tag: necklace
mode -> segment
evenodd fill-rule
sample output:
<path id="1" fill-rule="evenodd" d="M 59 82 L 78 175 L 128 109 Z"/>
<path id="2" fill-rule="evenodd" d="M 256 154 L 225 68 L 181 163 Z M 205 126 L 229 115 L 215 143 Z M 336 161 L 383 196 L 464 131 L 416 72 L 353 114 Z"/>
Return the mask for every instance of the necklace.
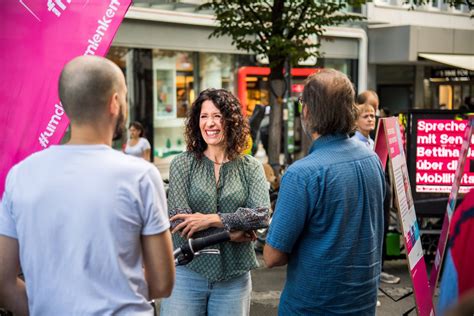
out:
<path id="1" fill-rule="evenodd" d="M 216 161 L 217 159 L 215 160 L 210 157 L 217 158 L 216 155 L 206 154 L 203 155 L 208 159 L 213 162 L 213 164 L 220 166 L 229 161 L 227 160 L 225 155 L 223 155 L 221 162 Z M 218 156 L 220 156 L 219 154 Z"/>
<path id="2" fill-rule="evenodd" d="M 225 159 L 220 162 L 215 161 L 212 159 L 208 157 L 207 158 L 212 161 L 215 165 L 219 165 L 219 166 L 224 164 L 226 162 L 228 161 L 225 161 Z"/>

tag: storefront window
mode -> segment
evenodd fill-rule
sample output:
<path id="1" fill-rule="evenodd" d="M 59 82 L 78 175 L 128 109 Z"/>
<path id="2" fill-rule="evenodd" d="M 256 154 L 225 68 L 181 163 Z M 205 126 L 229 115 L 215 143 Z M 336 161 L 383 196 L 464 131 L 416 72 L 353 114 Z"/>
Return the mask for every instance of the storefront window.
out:
<path id="1" fill-rule="evenodd" d="M 195 96 L 194 85 L 194 72 L 192 53 L 182 52 L 174 52 L 158 50 L 153 50 L 153 57 L 154 95 L 155 120 L 171 119 L 178 118 L 184 118 L 191 103 Z"/>
<path id="2" fill-rule="evenodd" d="M 324 68 L 331 68 L 339 71 L 349 76 L 350 77 L 352 76 L 351 71 L 351 64 L 350 66 L 351 61 L 347 59 L 336 59 L 324 58 L 323 61 Z"/>
<path id="3" fill-rule="evenodd" d="M 205 53 L 200 53 L 200 77 L 202 90 L 209 88 L 221 88 L 229 90 L 234 93 L 234 66 L 233 68 L 234 60 L 233 55 L 227 54 Z"/>
<path id="4" fill-rule="evenodd" d="M 246 102 L 247 104 L 247 111 L 246 115 L 251 116 L 254 110 L 257 105 L 263 105 L 265 106 L 270 104 L 268 91 L 269 91 L 268 77 L 258 76 L 248 76 L 246 79 L 247 94 L 247 98 Z"/>
<path id="5" fill-rule="evenodd" d="M 449 110 L 453 109 L 452 98 L 452 86 L 450 85 L 439 85 L 439 108 L 444 109 L 449 109 Z"/>
<path id="6" fill-rule="evenodd" d="M 176 93 L 177 101 L 177 118 L 185 118 L 188 110 L 190 106 L 195 98 L 194 85 L 194 78 L 192 72 L 179 71 L 181 72 L 177 72 L 176 81 L 177 89 Z"/>
<path id="7" fill-rule="evenodd" d="M 193 53 L 187 52 L 178 52 L 153 49 L 153 102 L 154 124 L 154 152 L 155 158 L 162 160 L 167 158 L 184 150 L 184 120 L 190 105 L 195 98 L 194 83 L 194 76 Z M 156 161 L 160 164 L 160 160 Z"/>
<path id="8" fill-rule="evenodd" d="M 431 6 L 434 8 L 439 9 L 441 5 L 441 0 L 431 0 Z"/>
<path id="9" fill-rule="evenodd" d="M 433 98 L 433 108 L 454 109 L 459 109 L 468 97 L 473 95 L 474 91 L 474 85 L 472 84 L 474 76 L 474 72 L 463 69 L 455 68 L 451 69 L 439 68 L 433 68 L 431 71 L 431 76 L 429 79 L 430 85 L 432 86 Z"/>
<path id="10" fill-rule="evenodd" d="M 155 120 L 163 119 L 172 118 L 176 117 L 176 103 L 174 89 L 175 91 L 176 81 L 175 83 L 176 78 L 175 71 L 171 69 L 154 69 L 154 80 L 155 84 L 154 89 L 154 96 Z"/>

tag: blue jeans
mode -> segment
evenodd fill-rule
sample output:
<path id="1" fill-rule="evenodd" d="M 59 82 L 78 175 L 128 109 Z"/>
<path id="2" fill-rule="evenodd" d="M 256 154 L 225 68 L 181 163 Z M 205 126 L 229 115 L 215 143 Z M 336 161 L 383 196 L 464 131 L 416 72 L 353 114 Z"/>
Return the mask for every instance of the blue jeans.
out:
<path id="1" fill-rule="evenodd" d="M 210 282 L 205 278 L 199 274 L 183 266 L 176 268 L 176 282 L 170 297 L 161 301 L 160 316 L 196 316 L 201 315 L 218 316 L 222 315 L 229 316 L 240 316 L 249 315 L 252 286 L 250 272 L 244 274 L 226 281 L 214 282 Z"/>

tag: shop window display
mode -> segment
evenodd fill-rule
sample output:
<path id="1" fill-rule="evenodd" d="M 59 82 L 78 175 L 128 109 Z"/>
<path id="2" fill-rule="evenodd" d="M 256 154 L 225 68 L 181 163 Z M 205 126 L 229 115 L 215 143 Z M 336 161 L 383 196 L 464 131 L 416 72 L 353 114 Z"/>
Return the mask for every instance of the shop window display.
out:
<path id="1" fill-rule="evenodd" d="M 155 49 L 153 52 L 153 86 L 154 140 L 154 155 L 158 164 L 162 163 L 171 156 L 184 150 L 184 120 L 188 109 L 195 95 L 194 88 L 194 74 L 193 53 L 187 52 L 180 52 L 159 50 Z"/>

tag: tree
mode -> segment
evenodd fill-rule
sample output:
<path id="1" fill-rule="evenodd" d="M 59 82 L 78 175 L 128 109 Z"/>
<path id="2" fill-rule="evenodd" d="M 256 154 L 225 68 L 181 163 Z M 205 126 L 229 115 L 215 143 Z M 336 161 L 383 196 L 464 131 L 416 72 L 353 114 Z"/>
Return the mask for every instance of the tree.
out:
<path id="1" fill-rule="evenodd" d="M 270 71 L 269 79 L 271 112 L 270 117 L 269 144 L 269 163 L 276 169 L 278 168 L 281 145 L 283 98 L 287 89 L 284 79 L 284 69 L 287 62 L 291 65 L 312 56 L 319 57 L 320 42 L 307 40 L 314 36 L 318 38 L 322 36 L 326 27 L 364 19 L 361 15 L 351 13 L 346 10 L 349 5 L 358 6 L 365 3 L 365 0 L 344 1 L 340 0 L 326 1 L 306 0 L 212 0 L 200 6 L 214 11 L 219 24 L 210 36 L 230 36 L 234 45 L 239 49 L 258 54 L 264 54 L 269 57 Z M 450 5 L 465 3 L 472 9 L 472 1 L 446 0 Z M 429 3 L 425 0 L 412 0 L 414 6 Z"/>
<path id="2" fill-rule="evenodd" d="M 319 56 L 320 42 L 307 40 L 316 34 L 317 38 L 324 33 L 324 27 L 362 19 L 360 15 L 352 14 L 344 11 L 348 3 L 357 5 L 365 1 L 325 1 L 303 0 L 213 0 L 202 6 L 206 8 L 211 8 L 220 24 L 210 36 L 220 36 L 227 35 L 231 37 L 234 44 L 237 48 L 258 54 L 265 54 L 269 58 L 270 72 L 269 80 L 271 109 L 270 118 L 269 141 L 269 162 L 276 170 L 279 165 L 279 159 L 281 144 L 283 98 L 287 88 L 284 79 L 284 73 L 285 63 L 294 64 L 311 56 Z"/>

